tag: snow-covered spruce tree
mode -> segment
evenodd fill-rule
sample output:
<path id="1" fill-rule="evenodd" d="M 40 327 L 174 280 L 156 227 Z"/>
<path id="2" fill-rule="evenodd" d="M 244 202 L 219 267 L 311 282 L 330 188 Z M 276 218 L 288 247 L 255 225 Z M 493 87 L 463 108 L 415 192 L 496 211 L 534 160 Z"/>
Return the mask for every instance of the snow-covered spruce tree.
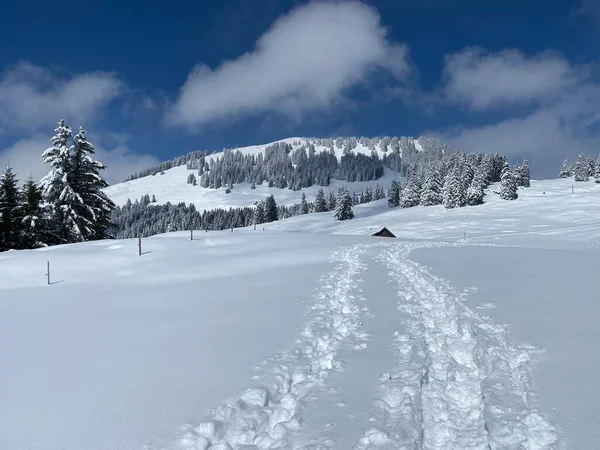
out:
<path id="1" fill-rule="evenodd" d="M 500 193 L 500 197 L 505 200 L 514 200 L 518 198 L 518 192 L 517 194 L 518 187 L 512 171 L 507 161 L 505 163 L 502 171 L 501 178 Z"/>
<path id="2" fill-rule="evenodd" d="M 419 205 L 420 201 L 420 193 L 421 189 L 419 183 L 415 178 L 411 177 L 408 181 L 401 193 L 400 205 L 402 208 L 406 208 L 413 207 Z"/>
<path id="3" fill-rule="evenodd" d="M 0 178 L 0 251 L 5 251 L 11 249 L 16 249 L 21 248 L 21 228 L 20 205 L 21 201 L 18 186 L 18 181 L 15 174 L 10 166 L 7 166 Z"/>
<path id="4" fill-rule="evenodd" d="M 368 203 L 372 201 L 373 199 L 373 193 L 370 187 L 371 186 L 366 186 L 366 187 L 361 197 L 361 203 Z"/>
<path id="5" fill-rule="evenodd" d="M 440 174 L 436 169 L 428 171 L 425 177 L 425 181 L 422 188 L 421 193 L 420 200 L 420 204 L 424 206 L 428 206 L 437 205 L 442 203 L 442 197 L 441 192 L 442 188 Z"/>
<path id="6" fill-rule="evenodd" d="M 325 197 L 324 191 L 321 189 L 319 189 L 316 195 L 313 207 L 314 212 L 318 213 L 328 211 L 327 203 Z"/>
<path id="7" fill-rule="evenodd" d="M 336 202 L 336 206 L 334 216 L 335 219 L 340 221 L 345 220 L 353 219 L 354 215 L 352 208 L 352 198 L 347 188 L 339 188 Z"/>
<path id="8" fill-rule="evenodd" d="M 595 171 L 594 175 L 595 181 L 596 183 L 600 183 L 600 156 L 599 156 L 596 162 L 595 167 Z"/>
<path id="9" fill-rule="evenodd" d="M 105 238 L 110 221 L 111 211 L 115 208 L 114 204 L 101 190 L 109 185 L 98 173 L 106 167 L 92 158 L 94 147 L 87 139 L 86 133 L 83 129 L 73 138 L 72 129 L 61 120 L 52 139 L 53 146 L 47 149 L 42 155 L 43 161 L 51 166 L 50 172 L 42 179 L 41 184 L 45 202 L 51 207 L 51 229 L 58 243 L 101 239 Z"/>
<path id="10" fill-rule="evenodd" d="M 266 198 L 265 202 L 264 211 L 264 222 L 267 223 L 279 220 L 278 219 L 278 210 L 276 202 L 273 195 L 271 195 Z"/>
<path id="11" fill-rule="evenodd" d="M 579 182 L 584 182 L 589 180 L 590 173 L 590 169 L 589 164 L 586 158 L 581 154 L 580 154 L 573 168 L 574 181 Z"/>
<path id="12" fill-rule="evenodd" d="M 386 195 L 384 190 L 382 186 L 378 183 L 377 182 L 376 187 L 374 193 L 374 200 L 380 200 L 386 198 Z"/>
<path id="13" fill-rule="evenodd" d="M 300 214 L 304 215 L 309 213 L 309 206 L 307 202 L 305 193 L 302 193 L 301 201 L 300 206 Z"/>
<path id="14" fill-rule="evenodd" d="M 451 172 L 447 174 L 442 191 L 443 205 L 448 209 L 456 208 L 461 206 L 462 198 L 462 186 L 459 169 L 455 167 Z M 466 200 L 466 192 L 464 196 Z"/>
<path id="15" fill-rule="evenodd" d="M 559 175 L 561 179 L 562 178 L 568 178 L 573 175 L 572 174 L 572 169 L 571 165 L 568 160 L 568 158 L 565 158 Z"/>
<path id="16" fill-rule="evenodd" d="M 264 211 L 264 203 L 261 201 L 256 203 L 256 206 L 254 210 L 253 219 L 253 224 L 256 225 L 261 224 L 265 222 Z"/>
<path id="17" fill-rule="evenodd" d="M 31 176 L 24 185 L 21 193 L 22 203 L 21 209 L 22 217 L 21 221 L 22 227 L 22 236 L 21 240 L 24 248 L 36 248 L 45 246 L 46 242 L 47 234 L 45 212 L 41 205 L 42 201 L 42 192 L 39 186 L 34 181 Z"/>
<path id="18" fill-rule="evenodd" d="M 530 167 L 528 161 L 529 160 L 524 160 L 522 165 L 519 167 L 518 172 L 519 175 L 517 180 L 518 186 L 526 187 L 530 187 Z"/>
<path id="19" fill-rule="evenodd" d="M 336 206 L 337 199 L 336 196 L 333 191 L 330 191 L 329 196 L 328 209 L 331 211 L 335 210 Z"/>
<path id="20" fill-rule="evenodd" d="M 391 207 L 398 207 L 400 204 L 400 195 L 401 191 L 399 182 L 396 180 L 392 180 L 391 185 L 389 189 L 388 196 L 388 206 Z"/>
<path id="21" fill-rule="evenodd" d="M 91 224 L 88 234 L 84 236 L 84 240 L 95 240 L 107 238 L 107 231 L 110 224 L 110 217 L 115 205 L 102 190 L 109 186 L 99 172 L 106 169 L 105 165 L 93 159 L 95 152 L 94 147 L 87 139 L 87 132 L 81 128 L 75 137 L 72 154 L 72 174 L 77 188 L 77 192 L 82 199 L 85 207 L 81 209 L 81 214 L 90 214 L 88 218 Z M 149 195 L 146 195 L 147 205 L 151 201 Z"/>
<path id="22" fill-rule="evenodd" d="M 466 203 L 470 206 L 474 206 L 479 205 L 484 203 L 484 194 L 483 183 L 479 180 L 474 177 L 467 191 Z"/>

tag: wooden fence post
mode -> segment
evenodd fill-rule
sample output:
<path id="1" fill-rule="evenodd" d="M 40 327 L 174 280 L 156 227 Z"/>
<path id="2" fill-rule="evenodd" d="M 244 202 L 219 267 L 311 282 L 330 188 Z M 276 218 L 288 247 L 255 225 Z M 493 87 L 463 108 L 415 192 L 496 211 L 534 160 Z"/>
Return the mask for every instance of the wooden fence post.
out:
<path id="1" fill-rule="evenodd" d="M 140 235 L 138 238 L 138 253 L 140 257 L 142 254 L 142 238 Z"/>
<path id="2" fill-rule="evenodd" d="M 190 240 L 193 241 L 193 230 L 190 230 Z"/>
<path id="3" fill-rule="evenodd" d="M 49 285 L 51 284 L 50 271 L 50 263 L 51 262 L 47 261 L 47 284 Z"/>

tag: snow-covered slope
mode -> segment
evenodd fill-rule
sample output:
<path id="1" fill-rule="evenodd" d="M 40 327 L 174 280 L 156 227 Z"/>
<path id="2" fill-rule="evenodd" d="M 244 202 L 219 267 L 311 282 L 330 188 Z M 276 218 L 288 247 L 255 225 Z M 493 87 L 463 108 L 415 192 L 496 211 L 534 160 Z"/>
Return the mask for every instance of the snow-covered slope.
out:
<path id="1" fill-rule="evenodd" d="M 107 241 L 0 253 L 0 448 L 4 450 L 154 449 L 298 448 L 347 449 L 501 449 L 600 448 L 600 391 L 594 378 L 600 367 L 597 346 L 600 332 L 596 276 L 600 245 L 599 184 L 577 182 L 571 194 L 571 180 L 534 181 L 511 203 L 489 194 L 486 205 L 449 210 L 437 206 L 389 210 L 381 201 L 358 206 L 353 221 L 334 222 L 331 213 L 311 214 L 264 225 L 264 229 L 196 233 L 193 242 L 185 231 L 143 239 L 143 256 L 137 256 L 137 240 Z M 385 225 L 401 239 L 373 238 L 369 234 Z M 52 286 L 45 285 L 46 261 L 51 265 Z"/>
<path id="2" fill-rule="evenodd" d="M 257 186 L 255 190 L 250 189 L 250 185 L 246 183 L 235 185 L 231 193 L 226 194 L 226 188 L 214 189 L 203 188 L 198 185 L 194 186 L 186 182 L 188 174 L 198 172 L 188 169 L 184 165 L 164 171 L 164 175 L 159 174 L 113 185 L 104 190 L 117 205 L 124 205 L 128 198 L 134 201 L 146 194 L 156 196 L 157 203 L 162 204 L 168 202 L 175 204 L 181 202 L 194 203 L 198 210 L 207 209 L 250 206 L 269 195 L 274 194 L 278 204 L 285 205 L 299 203 L 303 191 L 309 198 L 313 198 L 320 186 L 314 186 L 298 191 L 287 189 L 270 188 L 265 184 Z M 348 186 L 351 192 L 362 192 L 368 184 L 374 188 L 377 181 L 387 188 L 393 179 L 399 177 L 396 173 L 386 170 L 384 177 L 376 181 L 347 183 L 333 179 L 330 186 L 323 187 L 325 192 L 334 191 L 343 186 Z M 241 153 L 256 155 L 264 152 L 265 148 L 273 143 L 237 148 Z M 294 137 L 276 141 L 290 144 L 295 149 L 310 142 L 305 138 Z M 370 155 L 372 150 L 359 142 L 352 152 Z M 315 144 L 315 152 L 328 151 L 329 147 Z M 218 152 L 207 156 L 207 160 L 214 158 L 221 158 L 224 153 Z M 333 147 L 338 159 L 343 155 L 343 148 Z M 374 151 L 380 156 L 384 155 L 379 146 L 375 145 Z M 423 150 L 418 140 L 413 140 L 417 150 Z"/>

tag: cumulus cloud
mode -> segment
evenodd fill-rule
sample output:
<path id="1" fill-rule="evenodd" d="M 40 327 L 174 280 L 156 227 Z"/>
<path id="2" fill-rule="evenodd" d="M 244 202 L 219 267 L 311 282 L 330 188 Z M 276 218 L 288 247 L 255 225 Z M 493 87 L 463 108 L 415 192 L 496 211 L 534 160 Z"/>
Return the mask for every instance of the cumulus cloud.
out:
<path id="1" fill-rule="evenodd" d="M 474 110 L 500 107 L 510 105 L 521 105 L 536 102 L 551 102 L 565 90 L 576 85 L 584 75 L 583 71 L 576 71 L 561 55 L 547 51 L 529 58 L 517 49 L 510 49 L 494 53 L 486 53 L 482 48 L 471 48 L 446 56 L 444 72 L 444 94 L 448 100 L 464 104 Z"/>
<path id="2" fill-rule="evenodd" d="M 102 171 L 102 175 L 110 184 L 120 182 L 129 175 L 157 164 L 159 160 L 155 156 L 135 153 L 126 145 L 124 140 L 117 142 L 116 146 L 103 145 L 104 141 L 108 142 L 113 140 L 113 136 L 104 136 L 105 139 L 95 140 L 93 136 L 87 135 L 95 146 L 96 153 L 95 158 L 107 166 L 106 170 Z M 47 174 L 50 168 L 42 162 L 41 155 L 44 150 L 51 146 L 48 136 L 38 134 L 22 139 L 4 149 L 0 149 L 0 167 L 4 168 L 7 164 L 11 165 L 21 181 L 31 176 L 37 181 Z"/>
<path id="3" fill-rule="evenodd" d="M 216 70 L 200 64 L 190 73 L 181 89 L 177 100 L 167 114 L 167 122 L 172 125 L 196 126 L 215 120 L 260 112 L 277 112 L 298 117 L 309 111 L 327 109 L 341 100 L 346 89 L 366 79 L 373 70 L 384 70 L 396 80 L 402 79 L 408 71 L 406 46 L 390 42 L 376 10 L 358 1 L 334 2 L 312 2 L 299 7 L 279 19 L 258 39 L 254 50 L 234 60 L 223 62 Z"/>
<path id="4" fill-rule="evenodd" d="M 91 119 L 99 109 L 107 104 L 123 91 L 124 85 L 114 74 L 103 72 L 95 72 L 75 75 L 70 77 L 62 77 L 50 70 L 26 62 L 22 62 L 10 68 L 0 75 L 0 125 L 9 128 L 21 130 L 35 130 L 42 126 L 47 126 L 54 123 L 59 119 L 75 120 L 80 123 Z"/>

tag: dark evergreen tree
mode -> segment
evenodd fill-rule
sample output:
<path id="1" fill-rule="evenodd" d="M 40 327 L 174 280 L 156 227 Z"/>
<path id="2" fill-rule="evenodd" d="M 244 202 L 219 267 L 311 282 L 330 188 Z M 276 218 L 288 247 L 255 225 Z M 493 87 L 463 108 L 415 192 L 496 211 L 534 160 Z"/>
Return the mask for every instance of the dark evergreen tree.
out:
<path id="1" fill-rule="evenodd" d="M 401 195 L 400 185 L 398 181 L 396 180 L 392 180 L 391 185 L 389 189 L 388 196 L 388 206 L 391 207 L 398 207 L 400 204 L 400 193 Z"/>
<path id="2" fill-rule="evenodd" d="M 599 156 L 596 162 L 595 167 L 595 171 L 594 175 L 595 181 L 596 183 L 600 183 L 600 156 Z"/>
<path id="3" fill-rule="evenodd" d="M 366 187 L 361 197 L 361 203 L 367 203 L 372 201 L 373 199 L 373 193 L 370 187 L 371 186 L 366 186 Z"/>
<path id="4" fill-rule="evenodd" d="M 530 187 L 530 169 L 529 164 L 527 160 L 524 160 L 523 164 L 519 167 L 518 172 L 518 178 L 517 182 L 518 186 L 526 187 Z"/>
<path id="5" fill-rule="evenodd" d="M 265 208 L 264 215 L 265 223 L 273 222 L 278 220 L 278 211 L 276 202 L 273 195 L 271 195 L 266 198 L 265 203 Z"/>
<path id="6" fill-rule="evenodd" d="M 517 190 L 518 190 L 517 184 L 513 174 L 512 170 L 507 162 L 505 162 L 502 172 L 501 178 L 500 193 L 500 197 L 505 200 L 514 200 L 518 198 Z"/>
<path id="7" fill-rule="evenodd" d="M 17 179 L 11 167 L 7 165 L 0 179 L 0 251 L 5 251 L 11 249 L 16 249 L 21 248 L 21 230 L 22 230 L 20 206 L 21 202 Z"/>
<path id="8" fill-rule="evenodd" d="M 320 188 L 317 192 L 314 203 L 314 212 L 323 212 L 328 211 L 327 203 L 325 197 L 324 191 Z"/>
<path id="9" fill-rule="evenodd" d="M 336 207 L 334 215 L 335 219 L 340 221 L 352 219 L 354 215 L 352 208 L 352 200 L 351 196 L 349 192 L 346 188 L 339 188 L 336 203 Z"/>
<path id="10" fill-rule="evenodd" d="M 22 227 L 22 247 L 31 249 L 46 246 L 47 237 L 46 214 L 42 205 L 42 191 L 32 178 L 30 177 L 24 185 L 22 189 L 22 217 L 21 221 Z"/>
<path id="11" fill-rule="evenodd" d="M 333 191 L 330 191 L 329 196 L 328 209 L 331 211 L 335 210 L 336 206 L 337 199 L 335 193 L 334 195 Z"/>
<path id="12" fill-rule="evenodd" d="M 309 213 L 309 207 L 307 202 L 305 193 L 302 193 L 301 201 L 300 206 L 300 213 L 304 215 Z"/>
<path id="13" fill-rule="evenodd" d="M 261 224 L 265 222 L 264 211 L 264 203 L 262 202 L 257 202 L 254 211 L 253 219 L 253 223 L 256 225 Z"/>

